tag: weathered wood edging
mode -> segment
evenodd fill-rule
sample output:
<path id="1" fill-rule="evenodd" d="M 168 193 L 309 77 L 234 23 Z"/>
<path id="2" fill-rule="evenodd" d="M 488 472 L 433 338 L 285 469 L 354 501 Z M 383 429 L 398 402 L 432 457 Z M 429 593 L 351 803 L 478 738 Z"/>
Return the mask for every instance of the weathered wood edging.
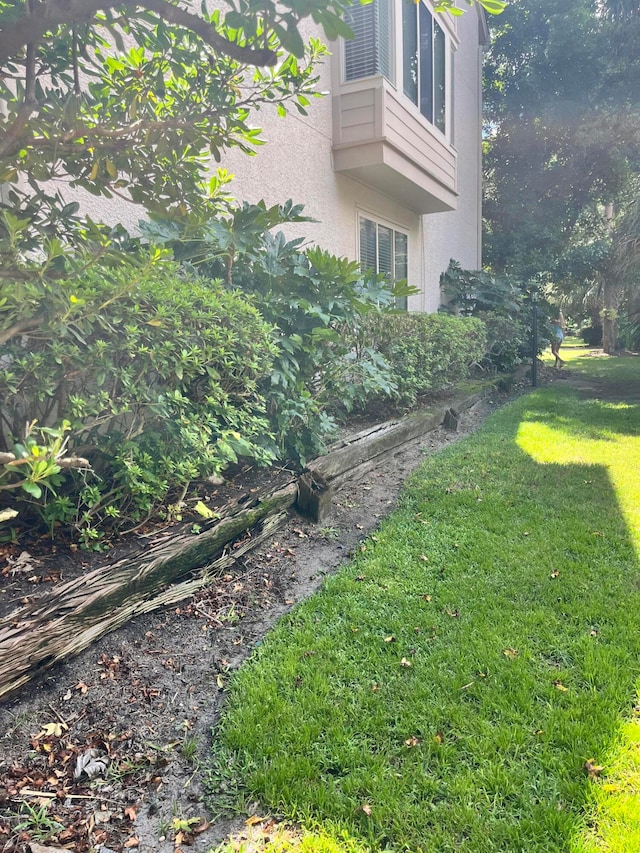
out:
<path id="1" fill-rule="evenodd" d="M 97 639 L 124 624 L 135 616 L 181 600 L 207 584 L 214 575 L 224 572 L 237 558 L 270 536 L 284 521 L 297 496 L 297 484 L 293 482 L 284 488 L 263 497 L 253 506 L 235 511 L 198 535 L 180 533 L 169 541 L 153 545 L 143 554 L 99 568 L 68 582 L 60 584 L 32 604 L 14 611 L 0 626 L 0 699 L 8 695 L 56 663 L 80 652 Z M 224 552 L 226 547 L 249 529 L 254 534 L 231 553 Z"/>
<path id="2" fill-rule="evenodd" d="M 15 611 L 0 624 L 0 699 L 5 698 L 55 664 L 79 653 L 96 640 L 126 623 L 133 617 L 182 600 L 210 582 L 211 578 L 226 571 L 235 560 L 271 536 L 284 523 L 292 506 L 319 521 L 328 512 L 334 486 L 364 467 L 370 468 L 384 455 L 442 425 L 446 421 L 455 428 L 458 416 L 496 388 L 494 384 L 486 384 L 482 390 L 460 395 L 448 403 L 381 424 L 352 436 L 332 446 L 327 454 L 311 462 L 301 477 L 276 491 L 257 497 L 250 507 L 235 508 L 198 535 L 182 533 L 167 541 L 151 545 L 146 552 L 94 570 L 76 579 L 59 585 L 33 603 Z M 229 551 L 229 545 L 249 530 L 251 534 Z"/>

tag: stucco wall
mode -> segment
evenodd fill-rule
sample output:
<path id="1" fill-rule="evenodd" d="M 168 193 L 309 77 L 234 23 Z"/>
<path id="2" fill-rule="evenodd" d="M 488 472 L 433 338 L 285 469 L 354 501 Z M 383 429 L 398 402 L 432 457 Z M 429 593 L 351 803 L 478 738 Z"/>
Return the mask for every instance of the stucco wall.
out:
<path id="1" fill-rule="evenodd" d="M 478 18 L 473 8 L 456 20 L 459 42 L 454 65 L 454 106 L 455 146 L 458 156 L 457 190 L 459 194 L 456 211 L 421 216 L 371 188 L 334 171 L 332 160 L 332 117 L 330 96 L 313 100 L 307 117 L 300 116 L 294 108 L 284 119 L 264 109 L 253 121 L 263 128 L 266 143 L 253 158 L 233 151 L 225 155 L 222 165 L 235 174 L 232 190 L 238 198 L 256 202 L 262 198 L 269 204 L 291 199 L 304 204 L 306 213 L 318 222 L 296 225 L 287 230 L 290 236 L 301 235 L 339 255 L 357 258 L 357 210 L 401 227 L 409 232 L 409 280 L 422 291 L 409 299 L 409 310 L 434 312 L 440 304 L 439 278 L 452 256 L 468 269 L 481 266 L 481 49 L 478 37 Z M 329 57 L 321 70 L 320 90 L 329 91 L 331 82 Z"/>
<path id="2" fill-rule="evenodd" d="M 272 111 L 261 110 L 254 123 L 261 126 L 266 142 L 252 158 L 233 150 L 224 155 L 222 165 L 235 175 L 230 189 L 238 199 L 256 202 L 262 199 L 269 205 L 282 202 L 290 198 L 295 202 L 304 204 L 306 214 L 317 221 L 310 223 L 300 223 L 284 229 L 288 236 L 303 236 L 336 254 L 357 258 L 357 211 L 384 219 L 409 231 L 410 251 L 410 277 L 417 281 L 421 276 L 420 256 L 421 232 L 419 215 L 365 185 L 334 171 L 332 160 L 332 127 L 331 98 L 327 96 L 313 101 L 307 117 L 300 116 L 294 108 L 284 119 Z M 328 90 L 330 70 L 326 62 L 321 73 L 320 89 Z"/>

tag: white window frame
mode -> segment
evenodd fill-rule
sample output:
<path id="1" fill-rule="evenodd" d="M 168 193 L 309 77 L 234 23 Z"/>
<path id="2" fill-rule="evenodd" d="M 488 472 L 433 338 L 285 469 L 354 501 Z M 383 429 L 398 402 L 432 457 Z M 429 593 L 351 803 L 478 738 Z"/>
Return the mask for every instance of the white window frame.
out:
<path id="1" fill-rule="evenodd" d="M 383 227 L 393 232 L 392 247 L 392 264 L 394 271 L 394 277 L 395 281 L 396 257 L 396 234 L 403 235 L 406 239 L 406 278 L 408 282 L 411 251 L 411 235 L 409 230 L 392 222 L 363 210 L 358 210 L 356 218 L 357 254 L 358 263 L 362 263 L 362 255 L 361 230 L 363 221 L 372 222 L 376 227 L 376 274 L 380 274 L 379 265 L 379 249 L 378 228 Z M 396 300 L 396 307 L 402 310 L 408 310 L 408 297 L 401 297 Z"/>

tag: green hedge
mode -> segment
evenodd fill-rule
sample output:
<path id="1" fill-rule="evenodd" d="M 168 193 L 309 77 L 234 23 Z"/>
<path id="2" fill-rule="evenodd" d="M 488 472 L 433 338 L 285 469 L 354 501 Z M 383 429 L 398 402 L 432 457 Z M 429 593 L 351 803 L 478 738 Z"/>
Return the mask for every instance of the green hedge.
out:
<path id="1" fill-rule="evenodd" d="M 32 294 L 34 329 L 11 338 L 0 350 L 0 397 L 4 451 L 23 438 L 25 422 L 37 419 L 39 427 L 70 421 L 68 452 L 89 459 L 94 473 L 86 476 L 70 471 L 55 495 L 46 489 L 38 502 L 33 494 L 24 496 L 52 528 L 58 522 L 75 525 L 87 539 L 97 534 L 95 528 L 139 521 L 188 485 L 191 480 L 218 472 L 242 455 L 266 462 L 271 457 L 263 448 L 269 427 L 259 386 L 269 376 L 277 350 L 271 326 L 265 323 L 246 295 L 225 289 L 220 283 L 185 276 L 174 263 L 167 261 L 136 271 L 127 266 L 116 272 L 92 268 L 66 289 L 66 306 L 58 288 L 54 306 L 48 286 Z M 0 492 L 0 509 L 10 501 L 8 491 Z M 15 505 L 16 489 L 10 496 Z"/>
<path id="2" fill-rule="evenodd" d="M 392 396 L 398 406 L 409 407 L 414 406 L 420 396 L 440 391 L 469 375 L 472 366 L 482 361 L 486 351 L 486 330 L 483 321 L 473 317 L 458 317 L 442 314 L 394 314 L 372 316 L 368 321 L 368 339 L 371 346 L 381 352 L 391 367 L 391 379 L 396 389 Z"/>

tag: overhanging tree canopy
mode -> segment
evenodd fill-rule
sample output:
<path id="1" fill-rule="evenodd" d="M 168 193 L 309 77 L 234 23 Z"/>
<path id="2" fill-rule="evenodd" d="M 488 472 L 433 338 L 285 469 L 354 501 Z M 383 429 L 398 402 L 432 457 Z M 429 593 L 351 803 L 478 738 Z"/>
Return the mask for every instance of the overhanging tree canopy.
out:
<path id="1" fill-rule="evenodd" d="M 637 47 L 640 37 L 640 7 L 636 0 L 614 3 L 574 0 L 559 5 L 555 0 L 513 0 L 501 17 L 494 22 L 492 44 L 486 68 L 487 178 L 485 213 L 488 223 L 486 246 L 488 259 L 496 272 L 511 272 L 524 277 L 551 269 L 570 242 L 573 230 L 591 203 L 606 204 L 625 194 L 630 174 L 640 169 L 640 58 Z"/>
<path id="2" fill-rule="evenodd" d="M 272 102 L 282 106 L 290 100 L 303 113 L 315 88 L 314 64 L 325 48 L 315 39 L 304 45 L 299 29 L 300 20 L 311 15 L 331 38 L 350 32 L 341 19 L 342 0 L 306 0 L 278 6 L 269 0 L 245 0 L 227 12 L 196 13 L 164 0 L 125 3 L 106 0 L 27 0 L 17 4 L 0 0 L 0 183 L 4 184 L 3 202 L 14 218 L 4 219 L 5 250 L 10 243 L 17 254 L 39 247 L 44 238 L 86 236 L 86 224 L 76 218 L 77 203 L 66 204 L 56 188 L 58 180 L 105 197 L 117 195 L 155 210 L 183 212 L 201 199 L 210 156 L 219 160 L 223 149 L 234 144 L 248 151 L 259 142 L 259 131 L 248 123 L 252 111 Z M 3 273 L 17 273 L 17 263 L 5 263 Z"/>

